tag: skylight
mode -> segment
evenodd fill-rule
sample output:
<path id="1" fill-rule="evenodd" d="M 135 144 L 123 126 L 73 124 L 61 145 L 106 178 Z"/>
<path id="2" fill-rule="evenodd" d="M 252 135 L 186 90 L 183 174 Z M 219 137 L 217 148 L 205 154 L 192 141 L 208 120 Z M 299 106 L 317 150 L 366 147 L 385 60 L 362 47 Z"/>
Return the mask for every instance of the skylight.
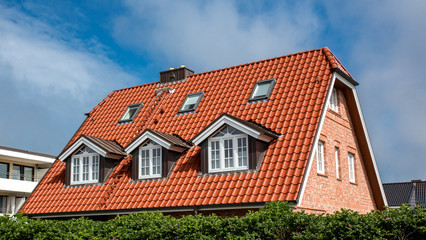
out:
<path id="1" fill-rule="evenodd" d="M 276 80 L 274 79 L 267 79 L 269 80 L 264 80 L 256 82 L 256 84 L 254 88 L 250 98 L 249 101 L 262 100 L 267 99 L 269 98 Z"/>
<path id="2" fill-rule="evenodd" d="M 185 100 L 179 111 L 179 113 L 192 112 L 196 109 L 204 93 L 202 92 L 197 93 L 189 94 Z"/>
<path id="3" fill-rule="evenodd" d="M 121 118 L 119 122 L 120 123 L 133 121 L 132 120 L 135 118 L 139 111 L 142 105 L 142 103 L 137 103 L 139 104 L 135 104 L 129 105 L 127 109 Z"/>

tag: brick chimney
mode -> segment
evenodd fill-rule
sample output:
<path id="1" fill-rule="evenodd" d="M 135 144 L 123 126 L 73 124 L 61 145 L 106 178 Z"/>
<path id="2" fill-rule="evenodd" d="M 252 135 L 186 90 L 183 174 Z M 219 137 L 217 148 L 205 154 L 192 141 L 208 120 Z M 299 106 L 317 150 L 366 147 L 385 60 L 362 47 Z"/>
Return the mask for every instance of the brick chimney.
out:
<path id="1" fill-rule="evenodd" d="M 194 71 L 188 68 L 183 65 L 179 66 L 181 67 L 175 68 L 170 68 L 169 70 L 160 72 L 160 83 L 168 83 L 183 80 L 187 78 L 190 75 L 194 74 Z"/>

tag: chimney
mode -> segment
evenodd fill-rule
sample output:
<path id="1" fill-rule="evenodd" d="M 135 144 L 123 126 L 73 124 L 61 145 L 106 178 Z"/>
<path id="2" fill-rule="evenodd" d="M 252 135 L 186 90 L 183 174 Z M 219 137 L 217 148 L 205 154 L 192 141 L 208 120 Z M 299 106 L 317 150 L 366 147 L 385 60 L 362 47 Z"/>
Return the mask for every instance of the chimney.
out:
<path id="1" fill-rule="evenodd" d="M 179 66 L 181 67 L 175 68 L 170 68 L 169 70 L 160 72 L 160 83 L 168 83 L 183 80 L 187 78 L 187 76 L 194 74 L 194 71 L 188 68 L 183 65 Z"/>

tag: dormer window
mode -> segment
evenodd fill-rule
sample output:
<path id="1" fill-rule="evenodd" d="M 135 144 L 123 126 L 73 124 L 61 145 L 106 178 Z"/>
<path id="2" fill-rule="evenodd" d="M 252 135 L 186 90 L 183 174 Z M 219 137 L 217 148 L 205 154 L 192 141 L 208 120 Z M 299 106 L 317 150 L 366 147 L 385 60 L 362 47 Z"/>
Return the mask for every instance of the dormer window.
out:
<path id="1" fill-rule="evenodd" d="M 136 181 L 141 180 L 164 177 L 167 177 L 181 153 L 192 147 L 176 135 L 172 135 L 150 129 L 147 129 L 133 140 L 125 149 L 125 151 L 133 156 L 132 161 L 132 179 Z"/>
<path id="2" fill-rule="evenodd" d="M 162 150 L 160 145 L 153 141 L 149 140 L 139 148 L 139 179 L 148 178 L 156 178 L 161 177 L 162 169 L 162 153 L 161 155 Z"/>
<path id="3" fill-rule="evenodd" d="M 118 161 L 127 155 L 122 148 L 117 142 L 108 140 L 85 135 L 82 135 L 59 155 L 59 160 L 66 163 L 65 181 L 65 185 L 79 185 L 105 182 L 110 174 L 112 173 L 114 167 L 117 165 Z"/>
<path id="4" fill-rule="evenodd" d="M 208 140 L 209 166 L 209 172 L 229 171 L 236 170 L 243 170 L 248 169 L 248 136 L 239 130 L 231 126 L 226 126 L 216 134 Z"/>
<path id="5" fill-rule="evenodd" d="M 238 171 L 253 169 L 257 169 L 260 165 L 264 156 L 269 143 L 278 137 L 278 135 L 253 122 L 246 121 L 235 117 L 231 115 L 224 113 L 211 123 L 191 140 L 193 143 L 201 148 L 200 153 L 201 166 L 200 170 L 202 174 L 211 173 Z"/>
<path id="6" fill-rule="evenodd" d="M 90 148 L 86 146 L 84 146 L 73 155 L 71 157 L 72 160 L 71 165 L 71 184 L 77 184 L 94 183 L 99 182 L 99 166 L 100 160 L 99 154 L 94 151 Z"/>
<path id="7" fill-rule="evenodd" d="M 264 100 L 270 99 L 269 98 L 270 96 L 276 80 L 274 79 L 267 79 L 269 80 L 264 80 L 256 82 L 255 86 L 251 95 L 249 101 Z"/>
<path id="8" fill-rule="evenodd" d="M 338 112 L 338 105 L 337 90 L 334 88 L 333 88 L 330 100 L 329 107 L 332 110 L 336 112 Z"/>
<path id="9" fill-rule="evenodd" d="M 197 93 L 188 94 L 184 102 L 179 111 L 179 113 L 183 113 L 194 112 L 199 104 L 204 93 L 205 92 L 201 92 Z"/>
<path id="10" fill-rule="evenodd" d="M 125 112 L 119 121 L 119 123 L 122 123 L 129 122 L 133 121 L 136 116 L 138 113 L 143 104 L 141 103 L 137 103 L 139 104 L 135 104 L 129 105 Z"/>

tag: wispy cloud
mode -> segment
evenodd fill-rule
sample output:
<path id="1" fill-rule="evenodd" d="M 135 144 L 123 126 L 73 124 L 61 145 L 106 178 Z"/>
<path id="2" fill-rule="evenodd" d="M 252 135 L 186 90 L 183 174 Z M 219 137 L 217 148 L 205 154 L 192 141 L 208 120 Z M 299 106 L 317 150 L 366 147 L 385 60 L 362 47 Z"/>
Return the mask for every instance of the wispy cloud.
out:
<path id="1" fill-rule="evenodd" d="M 170 63 L 179 64 L 184 63 L 193 67 L 198 71 L 206 70 L 233 65 L 293 52 L 299 50 L 305 50 L 304 46 L 311 44 L 319 29 L 317 16 L 313 15 L 312 8 L 302 4 L 290 8 L 284 3 L 277 3 L 272 7 L 264 8 L 263 12 L 259 12 L 249 5 L 237 5 L 235 1 L 136 1 L 130 0 L 125 2 L 128 7 L 128 12 L 117 18 L 115 22 L 114 35 L 118 41 L 143 53 L 156 54 L 157 58 L 164 58 Z M 242 7 L 246 11 L 244 15 L 241 11 Z"/>
<path id="2" fill-rule="evenodd" d="M 23 142 L 38 141 L 37 137 L 31 138 L 33 132 L 38 132 L 49 137 L 45 143 L 40 143 L 38 148 L 31 150 L 46 151 L 52 153 L 46 145 L 56 145 L 56 151 L 60 151 L 56 142 L 65 143 L 76 129 L 70 129 L 68 123 L 76 127 L 82 118 L 82 109 L 88 111 L 101 99 L 112 90 L 137 83 L 135 78 L 105 56 L 100 47 L 96 47 L 89 50 L 87 44 L 71 37 L 48 24 L 26 14 L 14 8 L 7 8 L 0 5 L 0 80 L 3 87 L 0 97 L 2 108 L 2 116 L 9 116 L 0 120 L 0 145 L 24 145 Z M 66 130 L 60 129 L 66 126 Z M 63 135 L 57 135 L 60 131 Z"/>

